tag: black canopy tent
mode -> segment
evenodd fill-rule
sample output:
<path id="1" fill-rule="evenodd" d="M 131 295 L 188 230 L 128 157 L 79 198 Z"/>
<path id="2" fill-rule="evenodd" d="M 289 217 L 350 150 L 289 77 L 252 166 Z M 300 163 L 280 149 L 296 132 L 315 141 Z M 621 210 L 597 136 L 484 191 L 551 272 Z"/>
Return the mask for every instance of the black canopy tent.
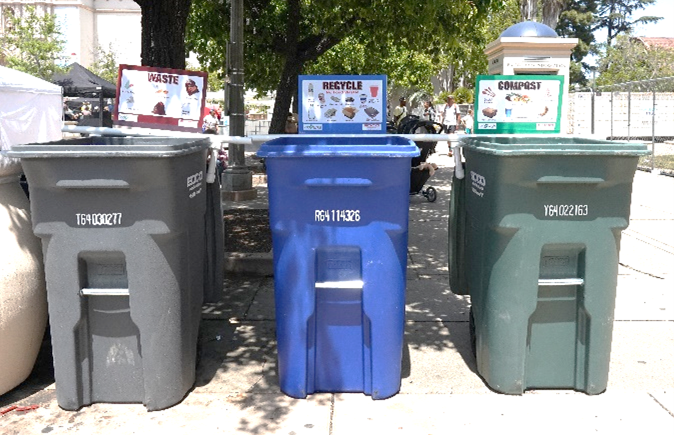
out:
<path id="1" fill-rule="evenodd" d="M 70 97 L 98 98 L 99 102 L 99 120 L 98 125 L 103 127 L 103 104 L 104 98 L 114 98 L 116 95 L 116 86 L 85 68 L 77 62 L 69 65 L 67 74 L 54 74 L 52 82 L 63 87 L 63 96 Z"/>

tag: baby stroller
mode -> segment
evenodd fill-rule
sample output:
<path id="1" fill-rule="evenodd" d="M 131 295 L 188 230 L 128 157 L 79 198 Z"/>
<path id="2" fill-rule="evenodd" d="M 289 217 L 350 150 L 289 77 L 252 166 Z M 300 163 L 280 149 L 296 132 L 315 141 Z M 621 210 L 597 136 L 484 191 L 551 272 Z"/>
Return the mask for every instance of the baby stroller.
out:
<path id="1" fill-rule="evenodd" d="M 429 202 L 435 202 L 437 198 L 437 191 L 433 186 L 424 187 L 426 183 L 438 168 L 434 163 L 429 163 L 426 161 L 429 155 L 434 153 L 437 142 L 417 142 L 416 144 L 420 149 L 420 156 L 412 159 L 411 166 L 410 195 L 422 194 Z M 426 120 L 421 119 L 417 116 L 411 115 L 402 119 L 398 126 L 397 133 L 402 134 L 439 134 L 444 130 L 441 124 Z"/>
<path id="2" fill-rule="evenodd" d="M 416 144 L 420 149 L 421 155 L 412 159 L 411 168 L 410 191 L 410 195 L 422 194 L 429 202 L 435 202 L 437 198 L 437 191 L 433 186 L 424 187 L 426 183 L 438 168 L 436 164 L 426 162 L 426 158 L 434 151 L 435 143 L 433 142 L 421 142 Z"/>

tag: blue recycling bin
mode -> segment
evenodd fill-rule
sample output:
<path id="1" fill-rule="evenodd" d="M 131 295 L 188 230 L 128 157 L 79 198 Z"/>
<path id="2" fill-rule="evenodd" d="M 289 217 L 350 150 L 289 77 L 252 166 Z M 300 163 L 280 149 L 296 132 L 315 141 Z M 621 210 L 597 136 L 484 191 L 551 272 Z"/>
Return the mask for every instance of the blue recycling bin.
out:
<path id="1" fill-rule="evenodd" d="M 397 394 L 400 387 L 404 324 L 408 229 L 409 194 L 411 158 L 420 154 L 413 142 L 399 137 L 297 136 L 278 138 L 263 144 L 257 155 L 266 159 L 269 194 L 269 210 L 273 244 L 278 361 L 280 388 L 287 395 L 298 398 L 317 392 L 362 392 L 378 400 Z"/>

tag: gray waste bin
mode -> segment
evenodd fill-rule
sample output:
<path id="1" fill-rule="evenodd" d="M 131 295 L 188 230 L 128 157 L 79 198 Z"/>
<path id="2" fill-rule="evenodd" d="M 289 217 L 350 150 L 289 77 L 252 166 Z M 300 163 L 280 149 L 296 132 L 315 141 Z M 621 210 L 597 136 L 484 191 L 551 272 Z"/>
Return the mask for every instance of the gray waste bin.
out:
<path id="1" fill-rule="evenodd" d="M 42 239 L 44 255 L 58 405 L 71 411 L 95 402 L 143 402 L 149 411 L 163 409 L 179 402 L 194 384 L 198 330 L 204 289 L 204 271 L 205 215 L 207 201 L 205 175 L 209 140 L 157 138 L 87 138 L 13 147 L 8 156 L 20 158 L 29 183 L 34 233 Z"/>

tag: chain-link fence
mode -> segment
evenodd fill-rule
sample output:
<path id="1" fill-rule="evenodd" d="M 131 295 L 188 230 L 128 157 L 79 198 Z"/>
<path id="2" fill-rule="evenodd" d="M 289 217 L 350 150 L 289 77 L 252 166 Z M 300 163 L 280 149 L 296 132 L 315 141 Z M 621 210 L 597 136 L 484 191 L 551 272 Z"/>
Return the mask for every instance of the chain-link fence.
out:
<path id="1" fill-rule="evenodd" d="M 596 135 L 618 141 L 637 141 L 650 143 L 652 154 L 640 159 L 639 166 L 643 170 L 658 171 L 674 176 L 674 76 L 656 79 L 622 83 L 608 86 L 600 86 L 593 89 L 577 89 L 569 94 L 569 133 L 577 135 Z"/>
<path id="2" fill-rule="evenodd" d="M 267 134 L 272 120 L 264 120 L 246 120 L 245 127 L 245 132 L 246 136 L 255 135 L 262 135 Z"/>

